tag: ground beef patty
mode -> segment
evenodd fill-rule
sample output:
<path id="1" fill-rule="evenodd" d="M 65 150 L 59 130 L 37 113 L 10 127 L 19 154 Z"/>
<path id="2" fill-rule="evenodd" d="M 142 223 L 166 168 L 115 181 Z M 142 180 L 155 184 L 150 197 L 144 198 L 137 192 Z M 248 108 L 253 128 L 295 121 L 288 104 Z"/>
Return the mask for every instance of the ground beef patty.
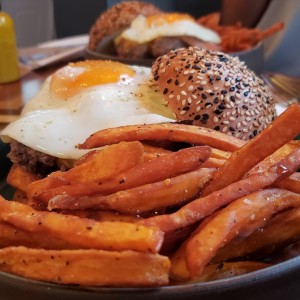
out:
<path id="1" fill-rule="evenodd" d="M 56 162 L 56 158 L 47 154 L 34 150 L 16 141 L 12 141 L 10 144 L 11 149 L 8 156 L 13 163 L 17 163 L 23 166 L 24 168 L 32 173 L 36 174 L 40 177 L 43 177 L 53 171 L 58 169 Z"/>

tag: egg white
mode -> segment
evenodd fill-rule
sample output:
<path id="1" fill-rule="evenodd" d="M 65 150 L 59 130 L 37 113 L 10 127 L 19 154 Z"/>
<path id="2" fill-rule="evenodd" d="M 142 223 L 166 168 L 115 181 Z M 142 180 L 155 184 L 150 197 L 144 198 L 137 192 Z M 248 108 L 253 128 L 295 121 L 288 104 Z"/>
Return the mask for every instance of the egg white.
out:
<path id="1" fill-rule="evenodd" d="M 50 92 L 50 86 L 51 76 L 46 80 L 37 96 L 32 99 L 25 107 L 19 119 L 14 122 L 9 124 L 1 133 L 3 140 L 8 142 L 12 139 L 17 141 L 31 148 L 39 151 L 59 158 L 70 159 L 77 159 L 87 151 L 77 149 L 76 145 L 83 142 L 91 134 L 101 129 L 126 125 L 145 124 L 174 121 L 173 116 L 169 109 L 167 108 L 162 96 L 150 80 L 150 68 L 132 66 L 136 73 L 130 80 L 121 80 L 117 83 L 104 84 L 86 88 L 77 94 L 68 99 L 55 98 L 55 94 Z"/>
<path id="2" fill-rule="evenodd" d="M 216 32 L 201 25 L 192 20 L 188 20 L 184 19 L 169 23 L 163 21 L 152 24 L 148 26 L 146 17 L 142 15 L 138 15 L 132 22 L 130 27 L 122 32 L 122 34 L 116 39 L 116 43 L 117 41 L 122 38 L 133 41 L 139 43 L 146 43 L 160 37 L 171 36 L 189 36 L 197 38 L 205 42 L 210 42 L 219 44 L 221 40 L 219 36 Z"/>

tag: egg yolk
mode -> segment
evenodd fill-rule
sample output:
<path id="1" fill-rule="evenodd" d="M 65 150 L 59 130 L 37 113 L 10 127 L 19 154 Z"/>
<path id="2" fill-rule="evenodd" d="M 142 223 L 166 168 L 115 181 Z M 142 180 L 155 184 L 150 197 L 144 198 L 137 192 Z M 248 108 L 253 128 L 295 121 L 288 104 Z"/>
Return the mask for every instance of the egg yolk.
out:
<path id="1" fill-rule="evenodd" d="M 134 76 L 135 72 L 133 69 L 128 66 L 118 62 L 96 60 L 94 61 L 82 61 L 74 63 L 71 63 L 55 72 L 52 76 L 50 86 L 51 92 L 55 93 L 57 97 L 67 99 L 73 96 L 82 90 L 82 89 L 98 85 L 110 83 L 116 83 L 122 79 L 126 80 L 126 79 Z"/>
<path id="2" fill-rule="evenodd" d="M 194 23 L 194 18 L 188 14 L 174 13 L 162 13 L 164 14 L 160 14 L 149 16 L 147 18 L 147 24 L 149 27 L 152 26 L 158 26 L 167 23 L 171 24 L 172 23 L 185 20 L 193 21 Z"/>

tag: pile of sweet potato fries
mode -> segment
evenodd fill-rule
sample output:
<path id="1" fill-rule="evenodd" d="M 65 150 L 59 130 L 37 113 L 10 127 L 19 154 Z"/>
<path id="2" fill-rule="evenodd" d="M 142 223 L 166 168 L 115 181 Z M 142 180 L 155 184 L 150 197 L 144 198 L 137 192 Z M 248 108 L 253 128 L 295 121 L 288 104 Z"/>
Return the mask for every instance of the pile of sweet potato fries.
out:
<path id="1" fill-rule="evenodd" d="M 280 253 L 298 241 L 300 237 L 300 177 L 298 172 L 300 165 L 300 142 L 294 139 L 300 131 L 300 104 L 291 106 L 261 133 L 248 142 L 208 129 L 190 125 L 171 123 L 119 127 L 102 130 L 90 136 L 77 147 L 90 150 L 69 171 L 57 171 L 40 180 L 17 165 L 13 165 L 7 179 L 8 183 L 17 190 L 11 202 L 0 198 L 0 270 L 43 281 L 94 286 L 162 286 L 172 284 L 207 281 L 246 273 L 267 267 L 280 260 Z"/>
<path id="2" fill-rule="evenodd" d="M 197 21 L 198 23 L 215 31 L 220 35 L 221 39 L 221 51 L 228 53 L 238 52 L 241 51 L 248 50 L 256 46 L 260 42 L 265 39 L 280 31 L 284 28 L 284 22 L 279 22 L 264 30 L 257 28 L 248 28 L 244 27 L 238 22 L 237 24 L 224 26 L 225 25 L 220 25 L 220 12 L 215 12 L 217 13 L 212 13 L 199 18 Z"/>

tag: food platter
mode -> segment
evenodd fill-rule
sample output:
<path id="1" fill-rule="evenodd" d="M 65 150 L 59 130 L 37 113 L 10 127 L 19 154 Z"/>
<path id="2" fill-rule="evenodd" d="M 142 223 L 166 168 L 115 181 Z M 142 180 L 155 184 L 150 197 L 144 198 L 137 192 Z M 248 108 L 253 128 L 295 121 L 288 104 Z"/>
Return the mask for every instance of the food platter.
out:
<path id="1" fill-rule="evenodd" d="M 32 280 L 6 273 L 0 271 L 0 298 L 5 299 L 26 300 L 39 298 L 46 299 L 60 299 L 71 300 L 80 299 L 84 300 L 95 299 L 132 299 L 200 299 L 208 300 L 227 299 L 243 299 L 247 300 L 258 299 L 266 299 L 278 300 L 288 296 L 291 299 L 298 299 L 300 291 L 300 255 L 282 263 L 269 267 L 265 269 L 239 276 L 204 283 L 186 284 L 154 288 L 137 288 L 81 287 L 74 285 L 62 285 Z M 8 150 L 6 145 L 1 143 L 0 159 L 2 168 L 1 179 L 1 187 L 0 194 L 9 198 L 13 191 L 5 182 L 5 178 L 9 165 L 9 161 L 6 156 Z"/>

